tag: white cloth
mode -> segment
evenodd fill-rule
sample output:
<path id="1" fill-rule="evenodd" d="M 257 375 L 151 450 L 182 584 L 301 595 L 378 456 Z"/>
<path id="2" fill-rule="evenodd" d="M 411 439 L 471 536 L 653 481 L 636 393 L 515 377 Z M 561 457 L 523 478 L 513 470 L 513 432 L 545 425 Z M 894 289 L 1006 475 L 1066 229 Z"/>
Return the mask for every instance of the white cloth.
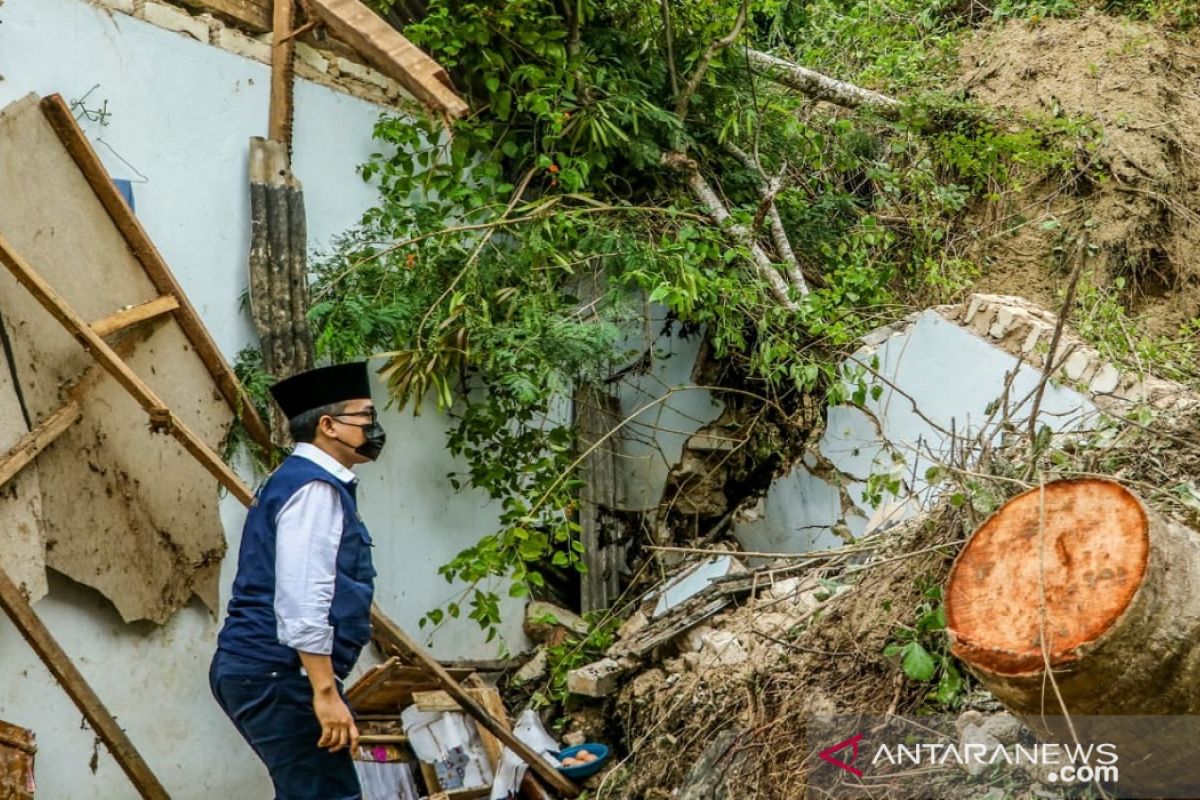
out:
<path id="1" fill-rule="evenodd" d="M 276 517 L 275 608 L 278 642 L 299 651 L 322 655 L 331 655 L 333 647 L 333 629 L 328 619 L 334 592 L 337 556 L 343 528 L 344 514 L 339 494 L 333 486 L 323 481 L 313 481 L 301 487 L 284 505 Z M 296 444 L 293 454 L 314 462 L 343 482 L 356 482 L 354 473 L 331 456 L 312 444 Z"/>
<path id="2" fill-rule="evenodd" d="M 519 716 L 513 730 L 515 737 L 541 755 L 552 767 L 559 768 L 560 764 L 555 755 L 561 749 L 558 743 L 545 729 L 538 715 L 532 709 L 526 709 Z M 500 800 L 517 795 L 529 765 L 506 746 L 502 750 L 489 800 Z"/>

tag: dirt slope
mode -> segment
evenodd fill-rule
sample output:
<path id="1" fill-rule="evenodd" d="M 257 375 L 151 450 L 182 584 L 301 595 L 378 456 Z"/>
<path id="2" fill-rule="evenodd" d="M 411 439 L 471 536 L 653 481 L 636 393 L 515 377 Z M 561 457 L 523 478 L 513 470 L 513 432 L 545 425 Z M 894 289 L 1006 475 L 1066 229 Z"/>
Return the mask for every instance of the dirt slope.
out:
<path id="1" fill-rule="evenodd" d="M 979 236 L 971 254 L 986 270 L 975 290 L 1018 294 L 1049 307 L 1057 307 L 1056 291 L 1067 273 L 1057 250 L 1065 230 L 1080 231 L 1088 218 L 1095 221 L 1090 240 L 1100 248 L 1093 277 L 1098 285 L 1110 285 L 1123 277 L 1126 309 L 1143 317 L 1147 329 L 1170 335 L 1200 311 L 1200 48 L 1153 26 L 1092 13 L 1076 19 L 1010 23 L 981 33 L 962 47 L 960 89 L 983 104 L 1023 111 L 1091 119 L 1104 134 L 1095 152 L 1077 154 L 1078 180 L 1032 185 L 971 217 Z M 1050 219 L 1059 222 L 1057 229 L 1043 227 Z"/>

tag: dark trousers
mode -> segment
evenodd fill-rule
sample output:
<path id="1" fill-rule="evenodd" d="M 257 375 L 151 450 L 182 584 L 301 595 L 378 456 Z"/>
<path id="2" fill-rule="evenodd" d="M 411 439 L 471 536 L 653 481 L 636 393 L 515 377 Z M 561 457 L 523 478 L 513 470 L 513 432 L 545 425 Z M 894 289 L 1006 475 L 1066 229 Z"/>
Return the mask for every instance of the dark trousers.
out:
<path id="1" fill-rule="evenodd" d="M 274 670 L 254 667 L 251 662 L 226 657 L 218 650 L 210 668 L 210 687 L 218 703 L 268 769 L 275 788 L 276 800 L 360 800 L 362 793 L 348 748 L 334 753 L 317 747 L 322 731 L 313 708 L 311 686 L 307 677 L 294 670 Z"/>

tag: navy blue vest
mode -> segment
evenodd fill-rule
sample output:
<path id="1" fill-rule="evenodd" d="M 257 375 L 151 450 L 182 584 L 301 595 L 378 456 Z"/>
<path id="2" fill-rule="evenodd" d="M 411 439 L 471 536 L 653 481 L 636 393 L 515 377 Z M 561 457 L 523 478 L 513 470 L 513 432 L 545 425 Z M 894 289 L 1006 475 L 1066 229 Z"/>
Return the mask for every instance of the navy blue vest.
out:
<path id="1" fill-rule="evenodd" d="M 336 488 L 342 503 L 344 522 L 337 559 L 335 585 L 329 621 L 334 629 L 332 662 L 335 673 L 343 679 L 350 672 L 361 650 L 371 640 L 370 611 L 376 572 L 372 562 L 370 536 L 357 510 L 353 484 L 345 484 L 312 460 L 294 455 L 284 460 L 258 491 L 245 522 L 238 560 L 238 569 L 228 607 L 228 615 L 218 639 L 218 649 L 239 658 L 260 662 L 270 669 L 299 669 L 300 663 L 297 651 L 279 642 L 274 607 L 275 583 L 276 519 L 283 506 L 302 486 L 313 481 L 323 481 Z"/>

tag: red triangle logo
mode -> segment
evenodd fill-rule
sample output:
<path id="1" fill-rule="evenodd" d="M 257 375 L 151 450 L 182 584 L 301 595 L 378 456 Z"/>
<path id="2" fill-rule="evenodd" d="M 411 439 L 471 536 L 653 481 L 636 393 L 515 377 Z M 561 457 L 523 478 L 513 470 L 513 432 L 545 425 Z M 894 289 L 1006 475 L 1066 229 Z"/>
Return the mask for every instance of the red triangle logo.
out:
<path id="1" fill-rule="evenodd" d="M 851 773 L 858 777 L 862 777 L 864 773 L 851 765 L 858 754 L 859 743 L 865 736 L 860 733 L 820 752 L 819 757 L 826 762 Z M 848 763 L 837 758 L 833 754 L 850 747 L 852 751 Z"/>

